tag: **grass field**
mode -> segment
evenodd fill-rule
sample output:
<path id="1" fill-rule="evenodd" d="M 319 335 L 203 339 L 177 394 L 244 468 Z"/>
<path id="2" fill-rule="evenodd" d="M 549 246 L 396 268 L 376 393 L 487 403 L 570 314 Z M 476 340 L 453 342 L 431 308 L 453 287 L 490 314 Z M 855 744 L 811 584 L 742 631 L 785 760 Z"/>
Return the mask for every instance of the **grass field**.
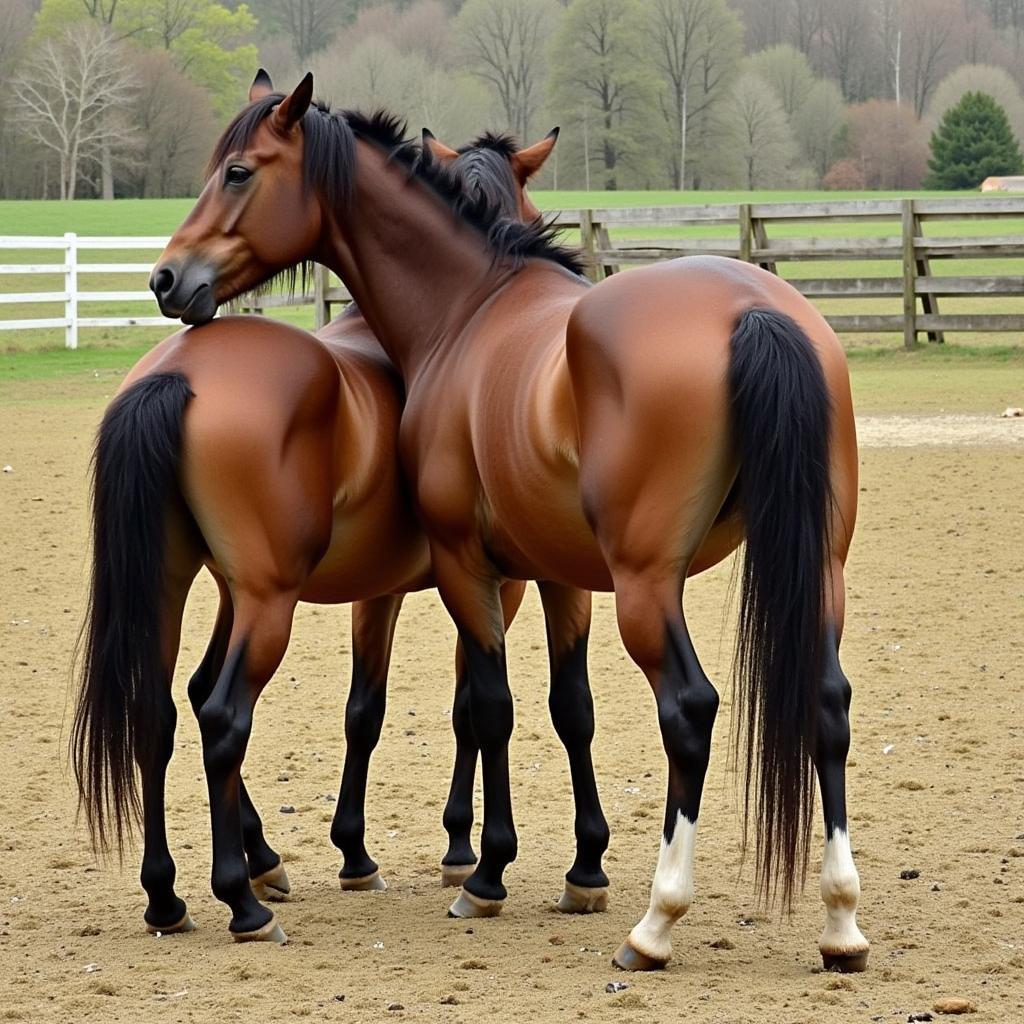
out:
<path id="1" fill-rule="evenodd" d="M 60 235 L 70 230 L 82 235 L 170 235 L 191 208 L 192 199 L 81 201 L 0 201 L 0 235 Z M 543 210 L 674 205 L 734 204 L 738 202 L 772 202 L 960 196 L 965 193 L 841 192 L 623 192 L 539 191 L 531 194 Z M 786 278 L 875 276 L 892 277 L 900 274 L 898 261 L 836 260 L 782 264 L 779 271 Z M 770 227 L 772 238 L 812 234 L 821 237 L 882 237 L 899 235 L 899 222 L 780 224 Z M 613 230 L 615 240 L 711 239 L 735 235 L 734 226 L 711 226 L 690 228 L 664 227 L 624 228 Z M 926 233 L 937 236 L 1024 235 L 1024 220 L 974 220 L 926 225 Z M 84 347 L 138 345 L 141 337 L 149 345 L 173 328 L 98 328 L 82 330 L 79 343 Z M 1024 260 L 975 259 L 934 262 L 932 273 L 966 275 L 1024 274 Z M 0 331 L 0 350 L 49 349 L 64 344 L 61 329 L 36 329 L 29 331 Z M 901 312 L 899 297 L 881 299 L 823 300 L 817 304 L 825 314 L 884 314 Z M 941 310 L 951 313 L 1007 313 L 1020 311 L 1020 298 L 943 298 Z M 10 275 L 0 276 L 0 290 L 17 293 L 59 291 L 63 287 L 61 275 Z M 117 301 L 80 305 L 81 316 L 154 316 L 155 304 Z M 145 275 L 91 274 L 81 277 L 79 287 L 97 291 L 145 289 Z M 0 320 L 62 317 L 62 303 L 0 304 Z M 1021 341 L 1014 335 L 946 335 L 951 345 L 968 344 L 973 348 L 1001 347 Z M 124 250 L 85 253 L 84 260 L 147 263 L 157 258 L 157 251 Z M 61 262 L 58 251 L 0 250 L 0 264 Z M 898 335 L 851 335 L 843 340 L 852 348 L 892 348 L 901 344 Z M 306 305 L 274 310 L 273 315 L 302 327 L 312 327 L 312 309 Z"/>
<path id="2" fill-rule="evenodd" d="M 194 199 L 176 199 L 118 200 L 114 204 L 97 200 L 52 201 L 0 200 L 0 235 L 59 235 L 69 231 L 92 235 L 169 235 L 190 210 Z M 900 198 L 907 197 L 964 197 L 964 192 L 943 192 L 737 191 L 571 191 L 531 191 L 531 196 L 543 210 L 755 202 L 774 202 Z"/>

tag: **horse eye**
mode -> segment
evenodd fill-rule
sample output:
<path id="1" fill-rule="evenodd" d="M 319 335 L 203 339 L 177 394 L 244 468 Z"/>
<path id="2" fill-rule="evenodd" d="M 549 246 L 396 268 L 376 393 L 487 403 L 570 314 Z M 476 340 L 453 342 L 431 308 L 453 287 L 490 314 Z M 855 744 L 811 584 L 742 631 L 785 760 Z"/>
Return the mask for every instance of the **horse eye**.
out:
<path id="1" fill-rule="evenodd" d="M 225 184 L 229 185 L 238 186 L 244 185 L 252 176 L 252 172 L 247 168 L 241 165 L 232 165 L 227 168 L 225 175 Z"/>

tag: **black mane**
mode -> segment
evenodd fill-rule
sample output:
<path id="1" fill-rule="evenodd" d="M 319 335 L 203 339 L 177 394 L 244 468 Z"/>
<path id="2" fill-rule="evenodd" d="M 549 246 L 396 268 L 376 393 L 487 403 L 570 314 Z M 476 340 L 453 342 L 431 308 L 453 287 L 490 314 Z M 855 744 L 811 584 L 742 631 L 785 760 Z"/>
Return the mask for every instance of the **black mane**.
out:
<path id="1" fill-rule="evenodd" d="M 518 152 L 521 148 L 517 140 L 511 135 L 507 133 L 495 133 L 487 131 L 481 134 L 466 146 L 461 147 L 458 151 L 460 155 L 475 150 L 487 150 L 495 152 L 504 157 L 508 160 Z"/>
<path id="2" fill-rule="evenodd" d="M 455 215 L 481 232 L 495 257 L 509 259 L 517 269 L 528 258 L 548 259 L 579 275 L 583 272 L 584 264 L 580 253 L 555 241 L 559 228 L 549 219 L 523 224 L 510 215 L 508 197 L 515 186 L 508 164 L 508 156 L 518 148 L 509 136 L 486 134 L 460 152 L 463 156 L 473 149 L 480 157 L 471 169 L 438 162 L 407 135 L 404 121 L 383 109 L 368 115 L 353 111 L 332 112 L 326 104 L 316 103 L 303 115 L 304 151 L 303 175 L 306 187 L 314 190 L 331 209 L 347 209 L 351 203 L 355 161 L 355 138 L 365 139 L 387 151 L 389 158 L 407 169 L 410 176 L 423 181 L 449 206 Z M 248 105 L 231 123 L 219 141 L 207 170 L 211 174 L 233 153 L 244 151 L 261 123 L 285 97 L 274 92 Z M 503 168 L 494 161 L 501 156 Z"/>

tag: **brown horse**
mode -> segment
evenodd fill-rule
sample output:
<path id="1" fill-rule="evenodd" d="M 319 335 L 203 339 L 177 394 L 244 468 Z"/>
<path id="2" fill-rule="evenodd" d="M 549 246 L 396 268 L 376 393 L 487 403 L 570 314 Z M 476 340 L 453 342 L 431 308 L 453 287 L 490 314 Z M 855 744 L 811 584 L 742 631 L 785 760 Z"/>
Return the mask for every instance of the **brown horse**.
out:
<path id="1" fill-rule="evenodd" d="M 647 912 L 615 955 L 620 967 L 660 968 L 671 956 L 670 928 L 692 903 L 695 830 L 719 697 L 698 662 L 681 609 L 685 580 L 746 542 L 739 634 L 737 703 L 747 743 L 748 795 L 757 822 L 759 883 L 788 902 L 806 870 L 816 769 L 827 830 L 821 889 L 828 917 L 819 945 L 826 967 L 864 969 L 869 946 L 854 921 L 860 883 L 850 852 L 844 796 L 850 689 L 837 657 L 844 616 L 843 570 L 856 514 L 857 449 L 848 375 L 841 345 L 822 317 L 793 287 L 765 271 L 725 258 L 689 258 L 634 270 L 587 289 L 542 227 L 513 224 L 492 208 L 461 204 L 457 182 L 406 142 L 392 120 L 312 107 L 311 75 L 288 96 L 272 95 L 244 110 L 226 130 L 213 157 L 218 169 L 157 265 L 151 282 L 164 313 L 200 323 L 220 304 L 274 273 L 312 256 L 340 274 L 401 374 L 407 391 L 400 433 L 401 459 L 428 535 L 436 583 L 465 646 L 472 724 L 481 747 L 485 800 L 481 858 L 451 910 L 458 915 L 495 914 L 506 895 L 501 874 L 517 852 L 508 779 L 508 742 L 512 726 L 499 593 L 504 579 L 542 579 L 582 588 L 614 590 L 621 639 L 653 688 L 668 765 L 668 788 L 661 848 Z M 263 681 L 239 640 L 229 679 L 209 704 L 227 717 L 247 714 Z"/>
<path id="2" fill-rule="evenodd" d="M 75 734 L 79 775 L 85 790 L 113 782 L 112 802 L 85 802 L 101 842 L 110 823 L 118 845 L 133 791 L 116 787 L 137 761 L 141 769 L 145 845 L 141 878 L 150 900 L 144 917 L 151 932 L 189 931 L 192 920 L 174 889 L 174 867 L 164 829 L 164 774 L 173 747 L 174 711 L 170 690 L 185 597 L 200 566 L 207 566 L 219 585 L 220 605 L 210 645 L 187 690 L 203 729 L 217 856 L 213 890 L 232 905 L 234 936 L 283 939 L 283 930 L 256 900 L 286 893 L 290 886 L 279 856 L 267 843 L 256 809 L 237 773 L 230 784 L 238 792 L 224 801 L 217 774 L 224 757 L 222 728 L 233 736 L 249 728 L 249 718 L 216 719 L 207 706 L 231 652 L 244 642 L 247 660 L 269 678 L 287 647 L 296 601 L 353 602 L 353 672 L 345 722 L 347 756 L 330 837 L 342 852 L 341 887 L 354 890 L 385 888 L 376 864 L 365 850 L 364 804 L 369 760 L 381 732 L 392 637 L 404 593 L 430 585 L 429 553 L 398 472 L 397 435 L 402 396 L 401 381 L 358 311 L 352 308 L 314 336 L 258 317 L 226 317 L 167 338 L 133 367 L 103 421 L 96 452 L 94 574 L 82 694 Z M 586 671 L 589 594 L 551 583 L 541 587 L 551 653 L 553 721 L 569 752 L 577 810 L 577 853 L 559 907 L 568 912 L 602 909 L 592 892 L 608 885 L 600 864 L 608 839 L 591 763 L 592 705 Z M 555 135 L 520 151 L 508 139 L 487 135 L 459 153 L 428 138 L 438 157 L 461 168 L 468 191 L 504 203 L 511 216 L 536 217 L 524 187 L 553 147 Z M 444 884 L 461 884 L 476 860 L 470 840 L 476 753 L 461 653 L 453 721 L 457 744 L 452 783 L 444 818 L 450 845 L 441 865 Z M 521 601 L 524 584 L 512 581 L 502 589 L 503 618 L 507 626 Z M 244 851 L 244 878 L 235 862 L 225 869 L 224 848 Z M 118 717 L 131 733 L 117 733 Z"/>

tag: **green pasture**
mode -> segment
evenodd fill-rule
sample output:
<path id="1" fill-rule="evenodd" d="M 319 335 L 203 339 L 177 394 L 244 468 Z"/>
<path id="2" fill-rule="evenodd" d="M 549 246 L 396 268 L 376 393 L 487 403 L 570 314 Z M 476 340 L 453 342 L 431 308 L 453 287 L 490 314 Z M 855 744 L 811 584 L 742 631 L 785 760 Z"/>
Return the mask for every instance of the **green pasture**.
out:
<path id="1" fill-rule="evenodd" d="M 0 201 L 0 235 L 61 235 L 68 230 L 83 235 L 164 236 L 178 227 L 192 205 L 191 199 L 79 201 Z M 627 192 L 539 191 L 531 194 L 543 210 L 676 205 L 696 205 L 917 197 L 965 197 L 964 193 L 918 192 L 719 192 L 631 191 Z M 792 279 L 811 277 L 894 277 L 900 273 L 899 261 L 837 260 L 782 263 L 781 276 Z M 899 235 L 900 225 L 896 222 L 841 223 L 791 223 L 770 225 L 770 236 L 881 237 Z M 735 228 L 730 225 L 707 225 L 687 228 L 650 226 L 613 229 L 613 239 L 642 241 L 735 238 Z M 1024 218 L 933 222 L 925 225 L 926 234 L 938 237 L 1024 234 Z M 171 328 L 83 328 L 79 345 L 86 347 L 151 344 Z M 1024 260 L 997 259 L 955 260 L 934 260 L 931 272 L 941 275 L 987 275 L 1024 273 Z M 819 309 L 828 314 L 878 314 L 902 312 L 899 297 L 819 300 Z M 981 297 L 941 298 L 940 309 L 951 314 L 1019 312 L 1021 298 Z M 35 329 L 24 331 L 0 331 L 0 350 L 38 350 L 63 346 L 62 330 Z M 0 276 L 0 290 L 18 293 L 57 291 L 64 287 L 60 275 L 14 275 Z M 147 280 L 143 274 L 80 275 L 80 290 L 145 290 Z M 80 315 L 152 316 L 156 311 L 153 301 L 80 304 Z M 0 304 L 0 319 L 27 319 L 63 316 L 63 305 L 58 303 Z M 1020 344 L 1014 334 L 968 335 L 946 334 L 950 346 L 969 345 L 972 349 Z M 157 251 L 125 250 L 83 252 L 83 261 L 148 263 L 156 259 Z M 62 262 L 60 251 L 0 250 L 0 264 Z M 899 347 L 902 340 L 898 335 L 859 335 L 843 338 L 851 349 Z M 273 310 L 271 314 L 303 327 L 312 327 L 312 307 L 299 306 Z"/>
<path id="2" fill-rule="evenodd" d="M 98 200 L 0 200 L 0 235 L 60 235 L 69 231 L 85 235 L 164 235 L 172 233 L 192 207 L 194 199 L 124 199 L 111 203 Z M 531 196 L 542 210 L 681 205 L 725 204 L 744 202 L 767 202 L 824 201 L 918 197 L 922 198 L 963 197 L 963 192 L 777 191 L 715 191 L 681 192 L 672 190 L 654 191 L 561 191 L 531 191 Z"/>

